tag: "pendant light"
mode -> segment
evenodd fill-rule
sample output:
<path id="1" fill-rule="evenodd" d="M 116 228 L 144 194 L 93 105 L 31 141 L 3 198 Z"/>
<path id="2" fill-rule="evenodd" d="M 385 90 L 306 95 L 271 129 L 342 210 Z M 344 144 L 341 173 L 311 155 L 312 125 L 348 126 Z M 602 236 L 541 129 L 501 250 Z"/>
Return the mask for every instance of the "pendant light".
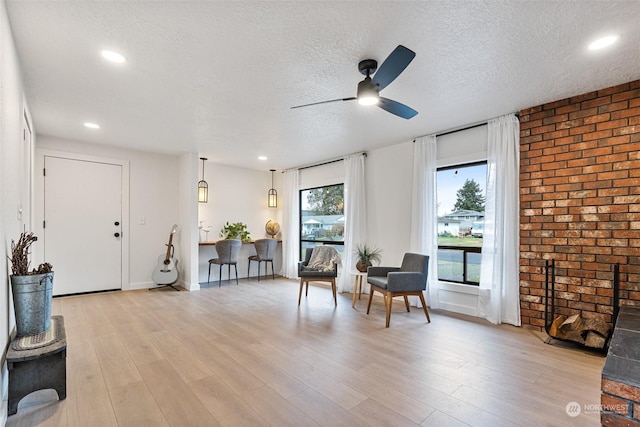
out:
<path id="1" fill-rule="evenodd" d="M 202 178 L 203 179 L 198 182 L 198 202 L 201 203 L 207 203 L 208 201 L 208 185 L 206 181 L 204 179 L 204 170 L 205 166 L 204 162 L 208 159 L 206 158 L 200 158 L 200 161 L 201 159 L 203 163 L 202 172 Z"/>
<path id="2" fill-rule="evenodd" d="M 271 189 L 269 190 L 268 195 L 268 206 L 269 208 L 273 208 L 277 207 L 277 192 L 274 187 L 273 182 L 273 173 L 276 171 L 273 169 L 271 169 L 272 181 Z"/>

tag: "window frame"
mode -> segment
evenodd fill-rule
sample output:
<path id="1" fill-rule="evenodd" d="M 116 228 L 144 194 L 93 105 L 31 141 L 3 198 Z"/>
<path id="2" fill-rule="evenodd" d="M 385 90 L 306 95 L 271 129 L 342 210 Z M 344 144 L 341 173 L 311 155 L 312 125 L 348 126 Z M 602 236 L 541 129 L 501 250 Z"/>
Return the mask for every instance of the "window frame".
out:
<path id="1" fill-rule="evenodd" d="M 458 250 L 463 252 L 463 280 L 456 280 L 445 278 L 440 278 L 439 273 L 437 279 L 440 282 L 446 283 L 467 285 L 475 287 L 479 287 L 479 282 L 468 280 L 468 270 L 467 253 L 478 253 L 482 254 L 482 247 L 446 245 L 441 245 L 438 243 L 437 247 L 438 251 L 442 250 Z M 483 165 L 488 166 L 488 159 L 484 160 L 479 160 L 453 164 L 436 168 L 436 189 L 437 187 L 437 178 L 438 172 L 450 170 Z M 438 239 L 438 232 L 436 226 L 436 239 Z M 440 257 L 438 257 L 438 265 L 440 261 Z M 437 202 L 437 193 L 436 191 L 436 204 Z M 440 268 L 436 268 L 437 273 Z"/>
<path id="2" fill-rule="evenodd" d="M 326 245 L 344 246 L 344 241 L 317 240 L 303 239 L 302 228 L 303 196 L 303 192 L 308 191 L 330 187 L 342 186 L 343 190 L 343 201 L 344 199 L 344 182 L 340 183 L 336 183 L 301 189 L 299 189 L 299 205 L 298 209 L 299 219 L 299 251 L 300 261 L 304 261 L 303 243 L 315 243 L 315 246 Z M 342 215 L 344 216 L 344 206 Z"/>

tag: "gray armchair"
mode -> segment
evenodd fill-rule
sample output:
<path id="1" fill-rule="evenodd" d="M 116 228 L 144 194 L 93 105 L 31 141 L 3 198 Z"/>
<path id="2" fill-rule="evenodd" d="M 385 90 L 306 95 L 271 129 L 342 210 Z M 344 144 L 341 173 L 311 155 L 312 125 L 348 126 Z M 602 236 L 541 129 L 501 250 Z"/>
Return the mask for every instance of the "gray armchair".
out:
<path id="1" fill-rule="evenodd" d="M 315 248 L 307 249 L 305 259 L 304 261 L 298 263 L 298 275 L 300 278 L 300 285 L 298 303 L 300 305 L 303 286 L 306 284 L 305 296 L 308 296 L 308 285 L 310 281 L 322 281 L 331 283 L 334 303 L 337 307 L 336 284 L 336 279 L 338 270 L 337 263 L 334 262 L 332 270 L 325 271 L 313 270 L 308 267 L 314 250 L 317 249 L 325 251 L 329 251 L 333 250 L 337 255 L 337 251 L 332 246 L 319 246 Z"/>
<path id="2" fill-rule="evenodd" d="M 236 284 L 238 285 L 237 263 L 240 250 L 242 244 L 241 240 L 235 239 L 218 240 L 215 245 L 215 248 L 219 258 L 210 259 L 209 262 L 208 283 L 210 280 L 211 267 L 214 263 L 219 265 L 219 287 L 221 286 L 222 270 L 222 266 L 226 264 L 228 265 L 228 278 L 230 281 L 230 268 L 232 264 L 235 268 Z"/>
<path id="3" fill-rule="evenodd" d="M 381 293 L 384 297 L 386 309 L 386 327 L 389 328 L 393 296 L 394 297 L 403 295 L 407 312 L 410 312 L 408 296 L 418 296 L 421 302 L 428 322 L 430 323 L 430 318 L 427 309 L 423 293 L 426 288 L 426 284 L 428 273 L 429 256 L 411 253 L 405 253 L 401 267 L 390 267 L 370 266 L 368 269 L 367 281 L 371 286 L 367 311 L 368 315 L 370 310 L 374 291 Z"/>

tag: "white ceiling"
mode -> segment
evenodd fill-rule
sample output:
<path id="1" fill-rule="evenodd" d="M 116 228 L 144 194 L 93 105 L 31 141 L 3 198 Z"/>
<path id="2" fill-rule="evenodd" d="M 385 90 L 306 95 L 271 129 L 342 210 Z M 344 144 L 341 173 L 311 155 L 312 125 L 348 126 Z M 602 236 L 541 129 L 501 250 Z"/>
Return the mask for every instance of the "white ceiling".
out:
<path id="1" fill-rule="evenodd" d="M 264 170 L 299 166 L 352 153 L 405 142 L 419 136 L 472 124 L 525 108 L 640 78 L 640 1 L 382 1 L 378 2 L 304 1 L 29 1 L 5 0 L 23 71 L 28 101 L 38 134 L 158 152 L 194 151 L 214 162 Z M 355 101 L 332 103 L 291 110 L 291 106 L 331 99 L 354 96 L 361 77 L 356 66 L 361 59 L 372 58 L 381 63 L 399 43 L 417 52 L 415 60 L 381 94 L 416 109 L 420 113 L 412 120 L 404 120 L 375 107 L 360 107 Z M 620 34 L 620 41 L 608 50 L 588 51 L 586 46 L 597 37 L 613 33 Z M 101 49 L 118 50 L 130 60 L 124 66 L 107 63 L 100 56 Z M 100 123 L 101 129 L 92 131 L 83 127 L 85 121 Z M 259 162 L 260 154 L 269 158 Z"/>

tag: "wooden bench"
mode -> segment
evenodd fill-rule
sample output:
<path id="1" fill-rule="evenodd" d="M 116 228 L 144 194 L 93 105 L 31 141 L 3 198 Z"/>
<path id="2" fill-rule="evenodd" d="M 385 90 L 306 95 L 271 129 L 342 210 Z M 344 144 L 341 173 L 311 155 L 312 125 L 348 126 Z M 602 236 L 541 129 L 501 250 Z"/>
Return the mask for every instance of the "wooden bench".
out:
<path id="1" fill-rule="evenodd" d="M 16 350 L 13 345 L 18 338 L 13 339 L 7 353 L 7 360 L 9 375 L 9 386 L 8 415 L 17 414 L 18 403 L 22 398 L 35 391 L 46 389 L 53 389 L 57 392 L 59 400 L 66 399 L 66 349 L 67 345 L 63 317 L 61 316 L 52 316 L 51 322 L 57 322 L 57 341 L 42 347 L 30 349 Z"/>

